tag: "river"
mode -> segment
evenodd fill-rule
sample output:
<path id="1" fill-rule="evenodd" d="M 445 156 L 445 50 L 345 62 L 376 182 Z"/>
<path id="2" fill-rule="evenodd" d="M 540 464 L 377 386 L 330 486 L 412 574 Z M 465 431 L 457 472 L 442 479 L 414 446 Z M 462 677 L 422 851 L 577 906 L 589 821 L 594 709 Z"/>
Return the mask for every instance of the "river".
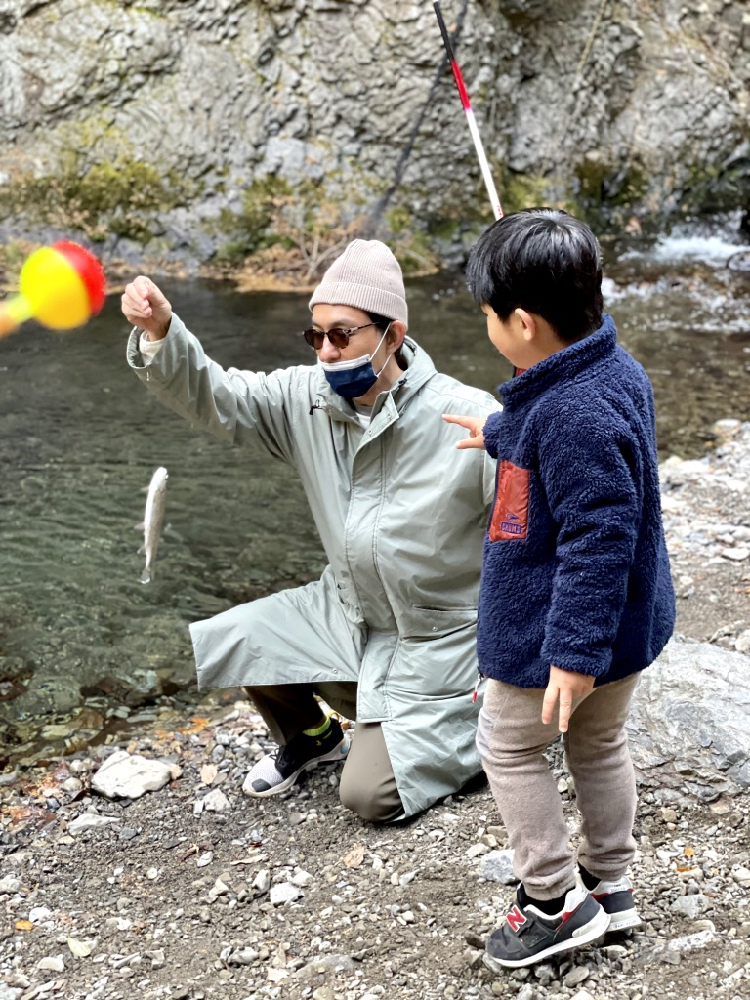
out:
<path id="1" fill-rule="evenodd" d="M 316 578 L 325 561 L 294 472 L 252 449 L 238 450 L 197 431 L 153 401 L 125 363 L 124 352 L 128 329 L 119 312 L 119 296 L 112 295 L 102 313 L 82 329 L 60 335 L 30 326 L 0 344 L 0 515 L 2 522 L 0 593 L 0 695 L 7 759 L 22 762 L 32 746 L 30 716 L 45 720 L 48 750 L 66 730 L 54 724 L 74 715 L 82 732 L 114 710 L 123 716 L 191 683 L 193 670 L 187 623 L 274 590 Z M 618 324 L 620 341 L 645 366 L 654 384 L 661 454 L 697 455 L 711 442 L 710 425 L 721 417 L 747 418 L 750 401 L 750 274 L 728 271 L 725 261 L 738 247 L 714 238 L 663 240 L 654 246 L 618 246 L 607 251 L 606 305 Z M 229 283 L 164 280 L 162 287 L 213 358 L 226 365 L 263 370 L 312 361 L 312 353 L 296 332 L 307 322 L 307 295 L 258 293 L 239 295 Z M 486 339 L 483 318 L 465 290 L 460 273 L 409 280 L 410 332 L 443 371 L 492 392 L 510 370 Z M 141 536 L 133 527 L 143 518 L 144 489 L 159 464 L 169 469 L 167 508 L 171 529 L 158 553 L 153 584 L 141 585 Z"/>

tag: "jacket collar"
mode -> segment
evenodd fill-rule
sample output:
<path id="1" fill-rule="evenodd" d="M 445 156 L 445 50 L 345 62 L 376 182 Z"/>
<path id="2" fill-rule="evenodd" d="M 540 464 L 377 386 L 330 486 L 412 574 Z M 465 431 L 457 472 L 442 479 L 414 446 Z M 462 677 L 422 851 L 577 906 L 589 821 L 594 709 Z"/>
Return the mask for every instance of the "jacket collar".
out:
<path id="1" fill-rule="evenodd" d="M 405 371 L 389 390 L 380 393 L 373 407 L 373 418 L 386 403 L 400 413 L 421 387 L 435 375 L 437 371 L 430 357 L 414 340 L 406 336 L 400 350 L 407 366 Z M 314 383 L 315 397 L 313 409 L 324 409 L 332 419 L 356 420 L 352 404 L 331 389 L 320 366 L 315 365 L 317 379 Z"/>
<path id="2" fill-rule="evenodd" d="M 498 386 L 498 391 L 506 406 L 519 405 L 564 381 L 569 381 L 601 358 L 614 352 L 617 345 L 616 327 L 611 315 L 604 313 L 601 327 L 595 332 L 582 340 L 569 345 L 504 383 Z"/>

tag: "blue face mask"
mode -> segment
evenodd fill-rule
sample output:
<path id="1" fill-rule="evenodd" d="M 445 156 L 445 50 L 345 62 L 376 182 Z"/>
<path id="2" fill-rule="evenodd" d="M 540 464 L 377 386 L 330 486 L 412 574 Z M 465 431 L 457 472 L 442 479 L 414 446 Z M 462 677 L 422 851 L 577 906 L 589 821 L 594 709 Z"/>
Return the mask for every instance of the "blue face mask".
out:
<path id="1" fill-rule="evenodd" d="M 367 354 L 355 359 L 335 362 L 318 362 L 324 371 L 325 377 L 333 391 L 345 398 L 349 399 L 365 395 L 373 386 L 389 361 L 389 355 L 380 370 L 376 374 L 372 366 L 372 359 L 384 340 L 390 326 L 390 322 L 375 350 L 372 354 Z"/>

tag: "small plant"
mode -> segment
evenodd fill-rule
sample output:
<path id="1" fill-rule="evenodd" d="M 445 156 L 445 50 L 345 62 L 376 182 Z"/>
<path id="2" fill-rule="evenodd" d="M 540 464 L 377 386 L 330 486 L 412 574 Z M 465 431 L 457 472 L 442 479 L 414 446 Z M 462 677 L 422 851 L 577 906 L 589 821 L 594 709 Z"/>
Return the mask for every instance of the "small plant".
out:
<path id="1" fill-rule="evenodd" d="M 91 241 L 102 241 L 110 233 L 147 243 L 159 214 L 186 203 L 190 193 L 184 182 L 173 173 L 163 177 L 156 167 L 138 160 L 126 158 L 98 164 L 87 170 L 81 169 L 77 156 L 71 155 L 60 174 L 37 177 L 23 176 L 0 191 L 0 218 L 24 212 L 25 217 L 57 228 L 79 230 Z"/>
<path id="2" fill-rule="evenodd" d="M 248 252 L 237 280 L 241 289 L 267 287 L 305 288 L 313 284 L 348 243 L 362 232 L 364 221 L 361 216 L 347 216 L 340 206 L 324 193 L 321 185 L 308 181 L 293 189 L 283 181 L 268 178 L 249 189 L 243 200 L 244 213 L 238 217 L 235 229 L 244 233 L 244 240 L 234 241 L 235 248 L 247 247 Z"/>

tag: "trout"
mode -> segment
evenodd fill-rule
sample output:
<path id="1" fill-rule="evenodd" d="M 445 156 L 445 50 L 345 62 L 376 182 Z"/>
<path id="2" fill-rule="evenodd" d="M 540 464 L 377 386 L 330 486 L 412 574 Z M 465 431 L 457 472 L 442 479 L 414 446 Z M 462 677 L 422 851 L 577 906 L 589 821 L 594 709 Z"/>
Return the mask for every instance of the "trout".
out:
<path id="1" fill-rule="evenodd" d="M 153 474 L 147 492 L 144 521 L 138 526 L 144 530 L 144 543 L 139 552 L 145 553 L 146 561 L 141 580 L 144 585 L 150 582 L 154 563 L 164 524 L 166 487 L 168 476 L 166 468 L 160 467 Z"/>

